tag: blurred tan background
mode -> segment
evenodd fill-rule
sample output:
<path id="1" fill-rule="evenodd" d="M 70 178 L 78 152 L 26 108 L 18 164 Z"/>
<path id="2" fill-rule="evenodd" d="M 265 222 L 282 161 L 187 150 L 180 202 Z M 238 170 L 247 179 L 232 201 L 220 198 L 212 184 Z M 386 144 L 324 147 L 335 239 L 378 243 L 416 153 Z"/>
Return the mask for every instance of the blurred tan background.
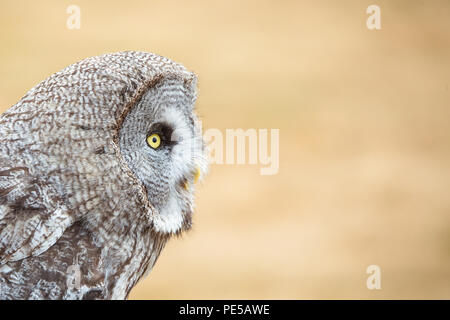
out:
<path id="1" fill-rule="evenodd" d="M 144 50 L 164 55 L 182 63 L 199 74 L 200 93 L 197 107 L 205 128 L 280 128 L 280 169 L 277 175 L 261 176 L 256 165 L 213 165 L 198 194 L 194 229 L 180 239 L 173 239 L 163 252 L 151 274 L 132 291 L 132 299 L 200 298 L 272 299 L 337 298 L 450 298 L 450 1 L 363 1 L 166 1 L 3 1 L 0 6 L 0 110 L 4 111 L 20 99 L 26 91 L 51 74 L 85 57 L 121 50 Z M 381 6 L 381 31 L 369 31 L 366 27 L 366 9 L 371 3 Z M 381 267 L 381 290 L 368 290 L 366 268 L 373 263 Z M 81 10 L 81 30 L 66 29 L 67 6 L 77 4 Z"/>

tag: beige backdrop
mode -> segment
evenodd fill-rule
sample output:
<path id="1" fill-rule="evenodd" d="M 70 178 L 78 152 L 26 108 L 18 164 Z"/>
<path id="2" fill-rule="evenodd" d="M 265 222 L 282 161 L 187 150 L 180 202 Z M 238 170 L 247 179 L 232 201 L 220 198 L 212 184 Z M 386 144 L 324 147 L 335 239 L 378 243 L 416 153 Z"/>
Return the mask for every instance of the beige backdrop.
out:
<path id="1" fill-rule="evenodd" d="M 6 1 L 2 0 L 0 7 L 0 107 L 2 111 L 14 104 L 29 89 L 54 72 L 85 57 L 121 50 L 145 50 L 170 57 L 198 73 L 200 89 L 198 111 L 206 128 L 280 128 L 280 171 L 276 176 L 260 176 L 258 165 L 214 165 L 199 191 L 193 231 L 178 239 L 173 239 L 163 252 L 151 274 L 132 291 L 132 299 L 200 298 L 450 298 L 450 1 L 365 0 L 345 1 L 210 1 Z M 370 32 L 366 27 L 366 8 L 372 4 L 380 5 L 382 30 Z M 380 266 L 382 290 L 366 289 L 366 268 L 373 264 Z M 77 4 L 81 10 L 81 30 L 66 29 L 67 6 Z"/>

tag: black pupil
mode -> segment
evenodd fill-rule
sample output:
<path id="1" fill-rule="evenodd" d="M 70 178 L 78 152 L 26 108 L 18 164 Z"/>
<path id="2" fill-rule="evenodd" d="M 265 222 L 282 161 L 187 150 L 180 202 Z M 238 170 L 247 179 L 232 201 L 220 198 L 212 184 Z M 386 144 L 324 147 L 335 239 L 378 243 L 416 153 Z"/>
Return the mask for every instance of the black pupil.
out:
<path id="1" fill-rule="evenodd" d="M 154 136 L 152 140 L 154 144 L 155 143 L 157 142 L 157 138 L 155 137 Z"/>

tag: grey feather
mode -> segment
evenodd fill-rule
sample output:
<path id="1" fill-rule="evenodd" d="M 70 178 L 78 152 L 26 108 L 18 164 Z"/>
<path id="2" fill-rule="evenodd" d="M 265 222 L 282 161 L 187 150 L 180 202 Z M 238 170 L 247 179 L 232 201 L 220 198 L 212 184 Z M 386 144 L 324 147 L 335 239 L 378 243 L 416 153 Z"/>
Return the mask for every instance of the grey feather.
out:
<path id="1" fill-rule="evenodd" d="M 167 240 L 172 236 L 190 228 L 193 209 L 193 189 L 182 188 L 186 182 L 193 182 L 196 166 L 204 174 L 208 165 L 198 120 L 193 112 L 196 96 L 196 76 L 180 65 L 166 58 L 149 53 L 128 51 L 89 58 L 74 64 L 51 76 L 32 89 L 16 104 L 0 116 L 0 299 L 122 299 L 127 297 L 131 289 L 144 274 L 151 269 Z M 176 142 L 166 141 L 164 146 L 155 150 L 148 146 L 145 139 L 152 129 L 159 130 L 162 125 L 180 133 L 182 138 Z M 68 285 L 68 271 L 72 265 L 80 269 L 80 283 L 75 287 Z M 186 150 L 192 151 L 186 156 Z"/>

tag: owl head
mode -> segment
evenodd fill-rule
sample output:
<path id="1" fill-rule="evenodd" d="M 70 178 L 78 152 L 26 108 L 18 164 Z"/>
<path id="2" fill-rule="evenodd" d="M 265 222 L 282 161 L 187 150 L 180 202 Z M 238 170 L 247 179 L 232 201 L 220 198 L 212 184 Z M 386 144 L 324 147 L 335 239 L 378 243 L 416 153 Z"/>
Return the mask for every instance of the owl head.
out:
<path id="1" fill-rule="evenodd" d="M 156 232 L 173 235 L 190 228 L 194 202 L 195 182 L 203 177 L 207 169 L 207 159 L 203 141 L 200 123 L 194 112 L 197 88 L 197 76 L 181 65 L 164 57 L 147 52 L 125 51 L 88 58 L 71 65 L 47 78 L 32 89 L 15 105 L 5 112 L 0 120 L 0 134 L 7 142 L 0 145 L 1 162 L 4 168 L 19 168 L 22 175 L 12 174 L 5 185 L 12 188 L 7 200 L 13 203 L 24 200 L 19 195 L 26 194 L 35 197 L 28 201 L 33 204 L 43 200 L 49 212 L 63 212 L 67 226 L 79 221 L 96 234 L 99 242 L 107 239 L 112 233 L 125 234 L 136 225 L 142 225 L 144 231 L 150 228 Z M 59 234 L 55 231 L 55 240 Z"/>
<path id="2" fill-rule="evenodd" d="M 194 112 L 194 107 L 196 99 L 196 78 L 193 74 L 186 78 L 175 75 L 169 75 L 165 77 L 157 77 L 139 99 L 135 101 L 121 123 L 118 138 L 120 152 L 124 160 L 138 180 L 142 183 L 149 201 L 155 211 L 153 215 L 153 223 L 156 231 L 175 233 L 179 230 L 190 228 L 194 202 L 194 193 L 196 184 L 207 170 L 207 159 L 202 134 L 201 124 Z"/>

